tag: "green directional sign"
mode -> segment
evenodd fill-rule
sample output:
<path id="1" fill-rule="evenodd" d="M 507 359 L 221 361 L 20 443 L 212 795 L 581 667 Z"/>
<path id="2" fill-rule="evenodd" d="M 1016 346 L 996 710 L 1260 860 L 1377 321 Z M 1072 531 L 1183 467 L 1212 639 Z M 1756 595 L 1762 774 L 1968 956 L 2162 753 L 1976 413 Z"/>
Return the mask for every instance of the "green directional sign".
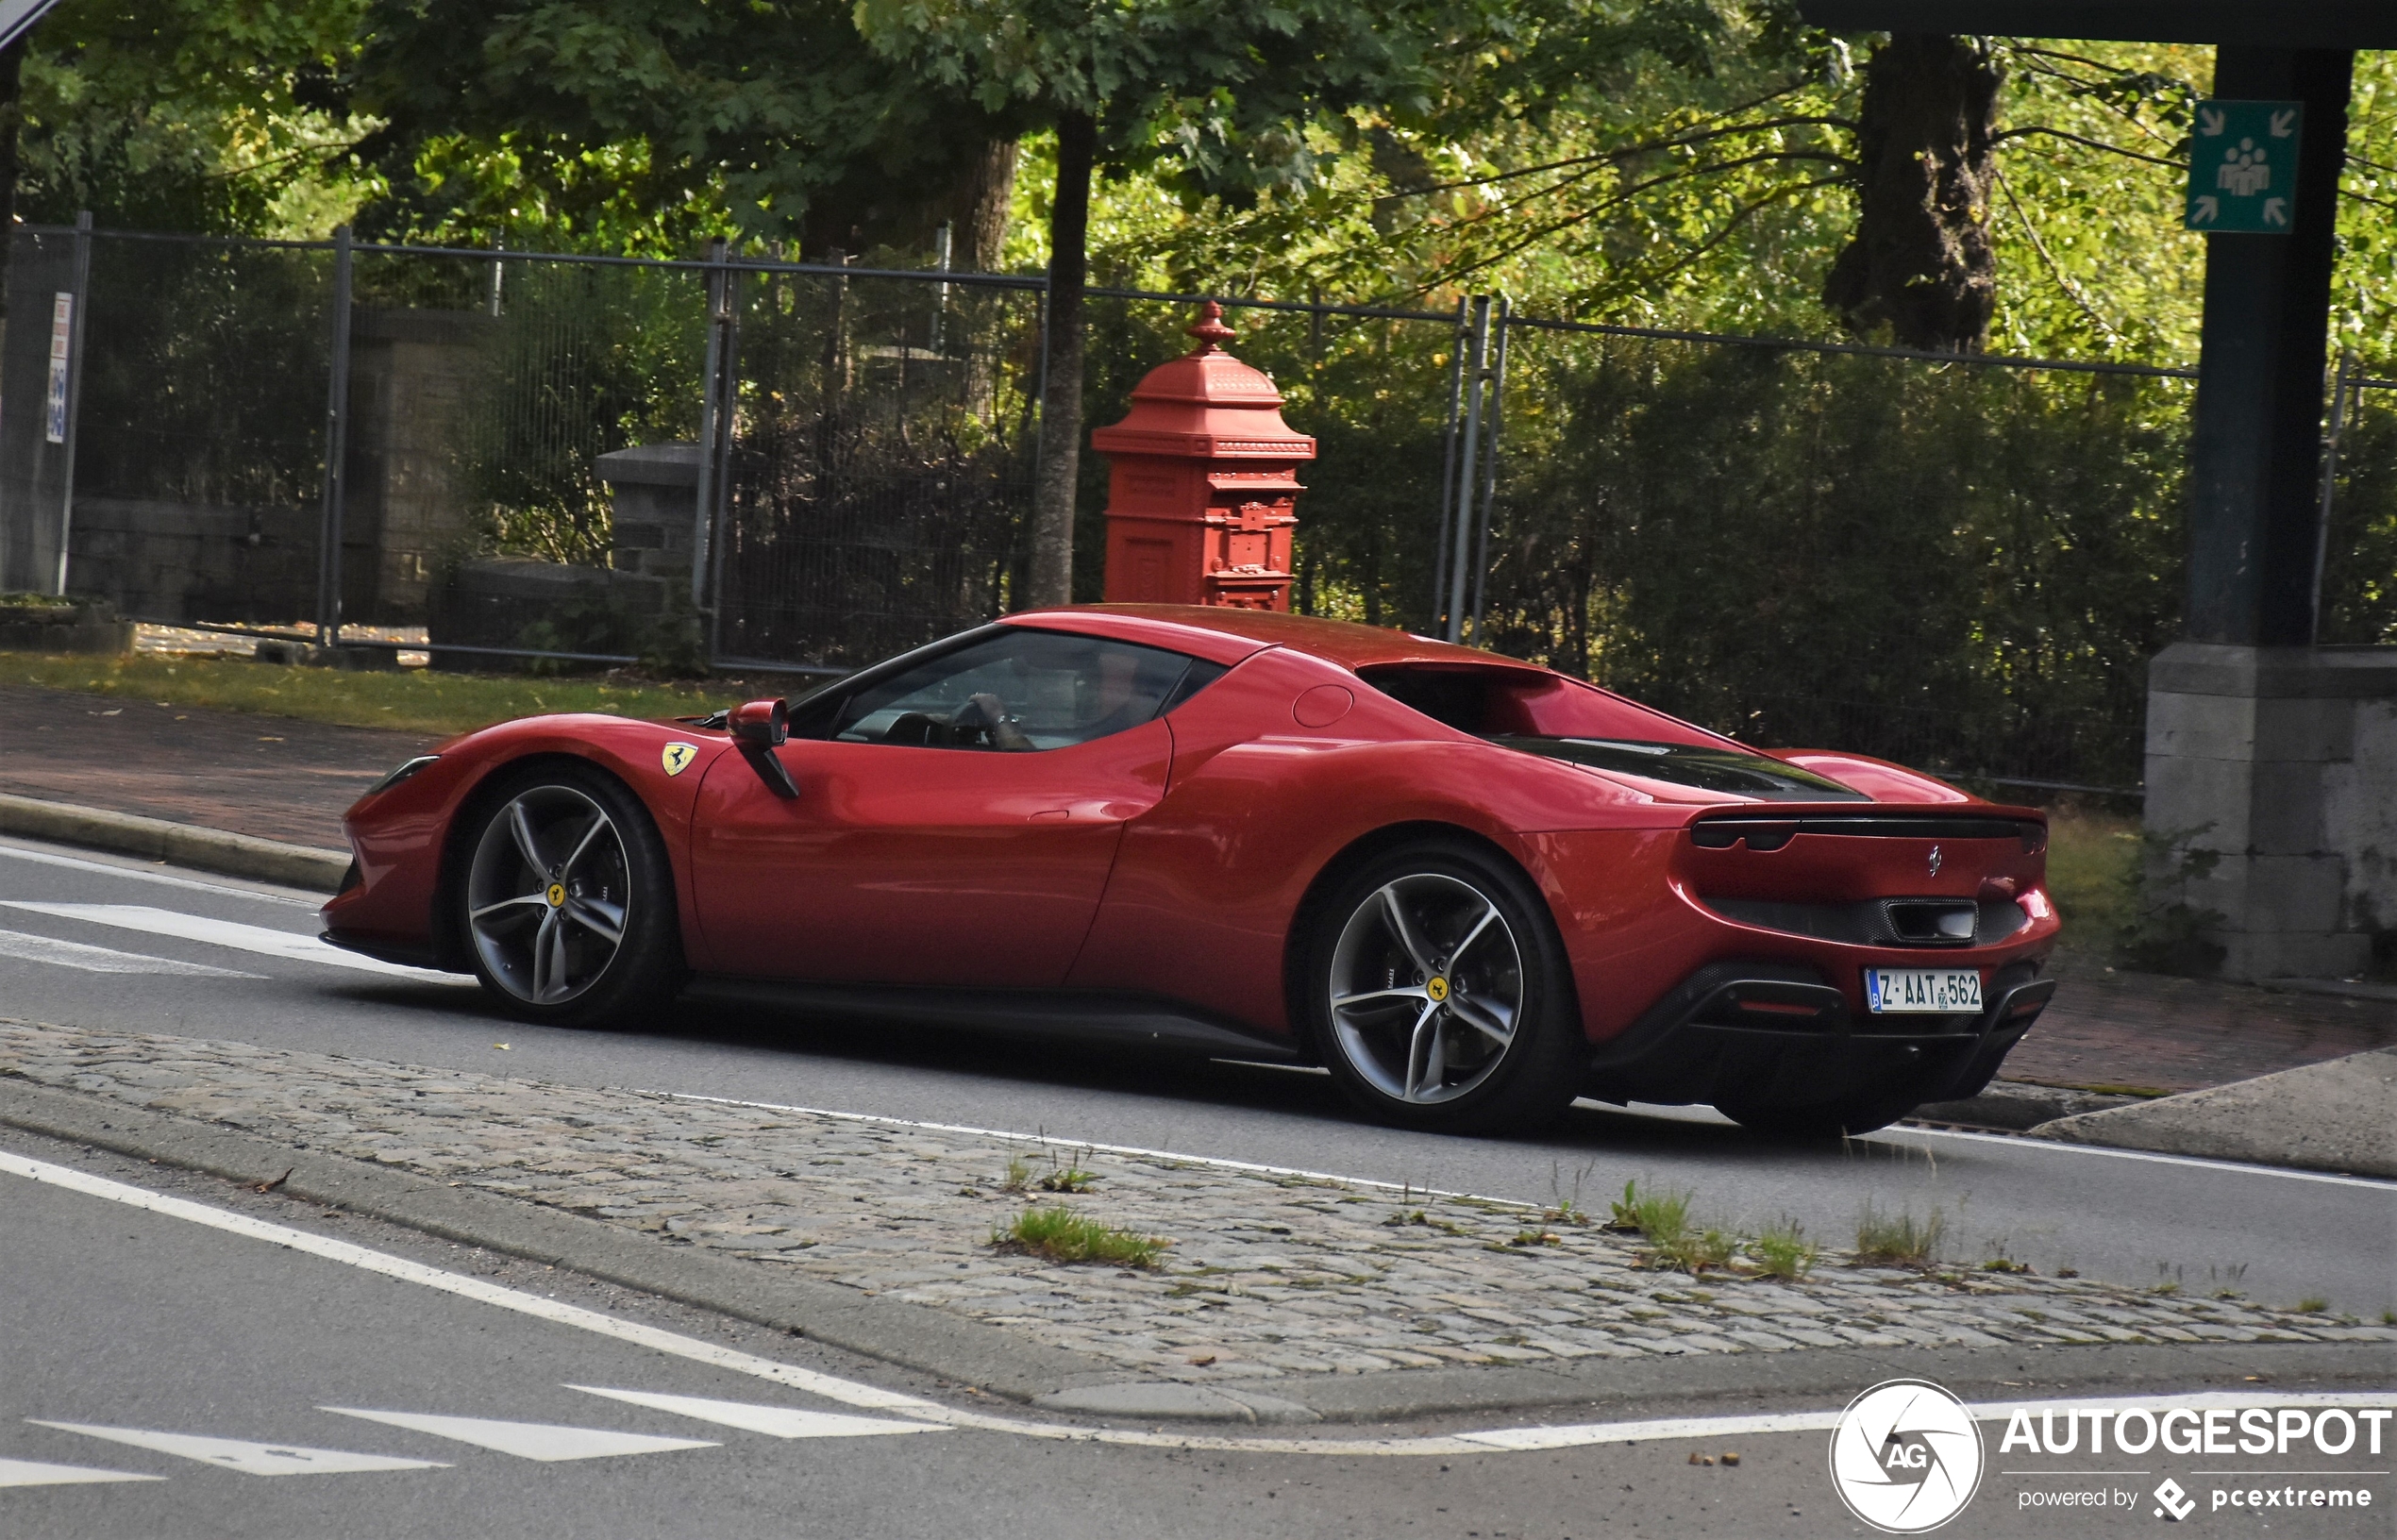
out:
<path id="1" fill-rule="evenodd" d="M 2198 102 L 2191 139 L 2191 163 L 2185 218 L 2187 229 L 2210 233 L 2286 234 L 2291 229 L 2295 211 L 2295 183 L 2304 109 L 2299 102 L 2220 100 Z"/>

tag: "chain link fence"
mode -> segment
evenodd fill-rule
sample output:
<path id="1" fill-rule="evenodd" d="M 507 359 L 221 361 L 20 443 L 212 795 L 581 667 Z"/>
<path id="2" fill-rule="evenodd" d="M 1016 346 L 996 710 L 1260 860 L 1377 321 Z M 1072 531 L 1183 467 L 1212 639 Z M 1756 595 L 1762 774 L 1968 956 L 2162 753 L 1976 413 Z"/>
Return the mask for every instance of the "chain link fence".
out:
<path id="1" fill-rule="evenodd" d="M 1044 346 L 1041 279 L 733 259 L 675 261 L 27 227 L 15 233 L 0 390 L 0 587 L 100 595 L 142 621 L 310 639 L 346 649 L 429 647 L 435 667 L 608 667 L 830 675 L 1014 609 L 1025 571 Z M 2191 371 L 1980 358 L 1597 326 L 1517 315 L 1479 297 L 1448 311 L 1226 300 L 1240 331 L 1229 349 L 1276 378 L 1290 424 L 1319 443 L 1299 510 L 1295 609 L 1458 639 L 1576 672 L 1752 742 L 1840 746 L 2012 787 L 2135 791 L 2140 776 L 2145 661 L 2176 629 Z M 2351 359 L 2341 364 L 2324 482 L 2323 641 L 2397 641 L 2397 382 Z M 1092 427 L 1119 419 L 1144 373 L 1185 350 L 1194 297 L 1100 289 L 1091 297 L 1085 413 Z M 1077 597 L 1098 597 L 1107 467 L 1085 454 L 1077 527 Z"/>

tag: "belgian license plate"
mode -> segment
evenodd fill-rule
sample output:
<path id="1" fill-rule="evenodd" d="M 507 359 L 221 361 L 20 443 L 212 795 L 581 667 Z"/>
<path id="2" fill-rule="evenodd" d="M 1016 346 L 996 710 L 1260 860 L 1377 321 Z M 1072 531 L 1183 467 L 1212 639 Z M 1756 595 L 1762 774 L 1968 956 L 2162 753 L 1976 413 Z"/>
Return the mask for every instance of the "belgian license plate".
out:
<path id="1" fill-rule="evenodd" d="M 1865 978 L 1869 1010 L 1874 1013 L 1979 1013 L 1984 1009 L 1980 975 L 1976 969 L 1905 968 L 1902 969 L 1866 969 Z"/>

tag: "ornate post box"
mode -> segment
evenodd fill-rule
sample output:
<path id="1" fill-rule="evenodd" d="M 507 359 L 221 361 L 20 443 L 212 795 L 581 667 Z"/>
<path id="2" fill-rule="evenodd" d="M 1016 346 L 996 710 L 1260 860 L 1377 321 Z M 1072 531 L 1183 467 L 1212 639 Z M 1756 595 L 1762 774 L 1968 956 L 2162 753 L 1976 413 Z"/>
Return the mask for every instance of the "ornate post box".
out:
<path id="1" fill-rule="evenodd" d="M 1122 423 L 1094 431 L 1091 444 L 1111 460 L 1104 596 L 1108 602 L 1180 603 L 1281 611 L 1289 609 L 1298 464 L 1316 456 L 1316 442 L 1288 428 L 1279 410 L 1282 399 L 1267 377 L 1219 349 L 1233 333 L 1221 321 L 1221 307 L 1211 300 L 1189 333 L 1201 343 L 1194 352 L 1152 370 L 1132 393 L 1132 408 Z"/>

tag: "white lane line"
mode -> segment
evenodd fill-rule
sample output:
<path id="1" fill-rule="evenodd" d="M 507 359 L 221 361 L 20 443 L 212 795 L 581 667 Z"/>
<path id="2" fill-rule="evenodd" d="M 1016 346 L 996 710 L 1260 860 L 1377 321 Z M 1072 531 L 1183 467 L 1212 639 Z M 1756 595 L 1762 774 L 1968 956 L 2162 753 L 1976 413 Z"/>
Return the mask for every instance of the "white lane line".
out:
<path id="1" fill-rule="evenodd" d="M 739 1351 L 677 1333 L 438 1269 L 402 1258 L 7 1152 L 0 1152 L 1 1172 L 213 1228 L 729 1371 L 746 1374 L 854 1407 L 899 1411 L 953 1428 L 1055 1441 L 1231 1452 L 1349 1456 L 1452 1456 L 1606 1443 L 1623 1436 L 1618 1430 L 1654 1427 L 1653 1423 L 1594 1424 L 1560 1429 L 1496 1429 L 1457 1435 L 1368 1439 L 1231 1437 L 1042 1423 L 965 1411 Z M 2275 1404 L 2284 1398 L 2257 1387 L 2241 1403 Z M 2044 1406 L 2137 1404 L 2140 1398 L 2119 1401 L 2026 1404 L 2034 1412 Z M 2386 1392 L 2357 1398 L 2356 1404 L 2389 1404 L 2397 1395 Z M 1735 1418 L 1688 1420 L 1709 1434 Z M 1974 1408 L 1976 1415 L 2010 1415 L 2013 1405 Z M 2149 1405 L 2179 1405 L 2177 1397 L 2144 1398 Z M 1836 1420 L 1835 1411 L 1810 1414 Z"/>
<path id="2" fill-rule="evenodd" d="M 608 1430 L 457 1416 L 415 1414 L 326 1406 L 318 1410 L 406 1429 L 534 1461 L 562 1462 L 694 1448 L 720 1447 L 719 1442 L 628 1433 Z"/>
<path id="3" fill-rule="evenodd" d="M 0 900 L 6 907 L 74 920 L 193 941 L 281 959 L 333 966 L 427 982 L 473 983 L 472 978 L 391 963 L 337 948 L 313 936 L 190 914 L 148 906 Z"/>
<path id="4" fill-rule="evenodd" d="M 108 875 L 183 889 L 311 910 L 321 908 L 322 900 L 224 885 L 142 869 L 0 845 L 0 857 L 63 868 Z"/>
<path id="5" fill-rule="evenodd" d="M 110 1471 L 93 1468 L 0 1458 L 0 1487 L 88 1483 L 163 1481 L 165 1477 Z"/>
<path id="6" fill-rule="evenodd" d="M 2350 1186 L 2397 1194 L 2397 1183 L 2383 1180 L 2103 1147 L 2061 1141 L 1956 1130 L 1916 1128 L 1903 1130 L 1908 1137 L 1931 1137 L 1997 1144 L 2011 1148 L 2095 1155 L 2117 1159 L 2190 1167 L 2210 1172 Z M 1876 1136 L 1871 1142 L 1889 1142 L 1886 1136 Z"/>
<path id="7" fill-rule="evenodd" d="M 31 933 L 0 929 L 0 956 L 69 967 L 92 973 L 151 975 L 260 979 L 265 976 L 126 952 Z"/>
<path id="8" fill-rule="evenodd" d="M 30 1419 L 33 1424 L 161 1452 L 250 1475 L 267 1477 L 444 1467 L 442 1463 L 200 1435 Z"/>
<path id="9" fill-rule="evenodd" d="M 946 1425 L 865 1417 L 763 1404 L 571 1384 L 564 1388 L 785 1439 L 862 1436 L 947 1431 Z"/>

